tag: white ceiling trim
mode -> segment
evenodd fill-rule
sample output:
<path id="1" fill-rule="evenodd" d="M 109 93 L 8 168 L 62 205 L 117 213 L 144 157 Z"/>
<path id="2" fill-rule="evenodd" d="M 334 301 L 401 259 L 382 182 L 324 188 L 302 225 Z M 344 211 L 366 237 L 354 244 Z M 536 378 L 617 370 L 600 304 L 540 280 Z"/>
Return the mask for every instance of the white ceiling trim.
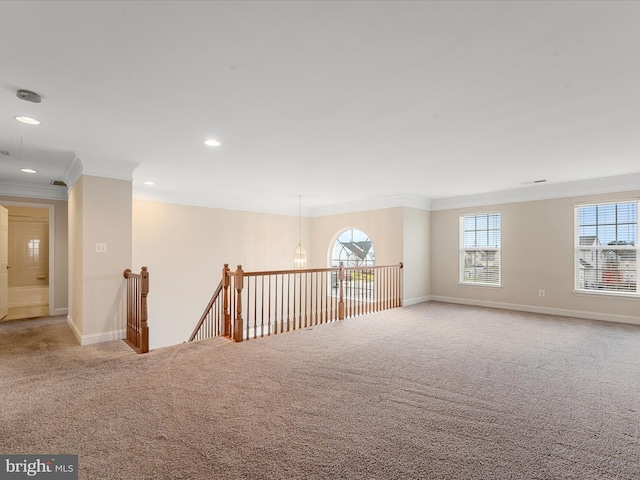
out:
<path id="1" fill-rule="evenodd" d="M 59 186 L 31 184 L 25 183 L 0 181 L 0 195 L 9 196 L 55 200 L 67 200 L 67 192 L 65 188 Z"/>
<path id="2" fill-rule="evenodd" d="M 127 160 L 83 154 L 79 151 L 70 168 L 66 173 L 69 174 L 71 183 L 66 182 L 70 190 L 81 176 L 92 176 L 108 178 L 120 180 L 133 181 L 133 172 L 141 163 Z"/>
<path id="3" fill-rule="evenodd" d="M 373 198 L 352 202 L 333 205 L 314 207 L 310 209 L 310 216 L 322 216 L 380 209 L 398 207 L 406 207 L 427 210 L 431 210 L 431 200 L 423 197 L 408 195 L 398 195 L 396 196 L 389 196 Z"/>
<path id="4" fill-rule="evenodd" d="M 551 199 L 555 198 L 583 196 L 640 190 L 640 173 L 557 184 L 547 184 L 535 185 L 525 188 L 480 194 L 437 199 L 432 200 L 415 196 L 403 195 L 367 199 L 369 200 L 316 207 L 302 207 L 302 214 L 306 217 L 313 217 L 348 213 L 396 207 L 406 207 L 432 211 Z M 266 206 L 221 199 L 214 203 L 197 198 L 187 198 L 183 194 L 173 197 L 166 195 L 162 196 L 134 191 L 133 197 L 135 200 L 203 207 L 286 215 L 298 215 L 298 208 L 264 208 Z M 0 195 L 55 200 L 67 200 L 67 191 L 60 187 L 14 182 L 0 181 Z M 65 183 L 68 178 L 77 176 L 78 166 L 74 163 L 72 175 L 65 176 Z"/>
<path id="5" fill-rule="evenodd" d="M 474 195 L 435 199 L 431 203 L 431 210 L 441 210 L 521 202 L 551 199 L 565 197 L 571 197 L 640 190 L 640 173 L 555 184 L 539 184 L 517 189 L 486 193 Z"/>

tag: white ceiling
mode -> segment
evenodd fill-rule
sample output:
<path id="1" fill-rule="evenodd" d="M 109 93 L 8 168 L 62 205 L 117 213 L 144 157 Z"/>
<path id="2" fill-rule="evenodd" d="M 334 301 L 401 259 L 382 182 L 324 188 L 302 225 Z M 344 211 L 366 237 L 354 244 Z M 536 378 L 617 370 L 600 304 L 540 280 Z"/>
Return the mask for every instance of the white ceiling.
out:
<path id="1" fill-rule="evenodd" d="M 3 182 L 40 182 L 46 185 L 63 175 L 76 154 L 82 160 L 139 162 L 132 178 L 136 198 L 254 210 L 296 212 L 300 194 L 305 208 L 328 208 L 339 204 L 375 203 L 399 197 L 425 201 L 506 190 L 539 188 L 522 182 L 546 179 L 547 185 L 640 173 L 640 2 L 414 1 L 301 1 L 117 2 L 1 1 L 0 6 L 0 148 L 12 155 L 0 155 L 0 175 Z M 39 105 L 16 98 L 18 89 L 34 90 L 43 97 Z M 36 116 L 43 124 L 34 127 L 17 123 L 14 115 Z M 215 149 L 202 144 L 210 136 L 223 144 Z M 23 165 L 40 170 L 35 176 L 18 172 Z"/>

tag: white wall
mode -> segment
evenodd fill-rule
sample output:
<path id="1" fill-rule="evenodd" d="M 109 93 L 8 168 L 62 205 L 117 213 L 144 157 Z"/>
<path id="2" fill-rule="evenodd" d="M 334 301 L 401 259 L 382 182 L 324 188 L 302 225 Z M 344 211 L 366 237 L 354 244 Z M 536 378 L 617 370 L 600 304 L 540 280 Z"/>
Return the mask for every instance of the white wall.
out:
<path id="1" fill-rule="evenodd" d="M 598 319 L 640 324 L 640 299 L 636 298 L 580 294 L 573 293 L 574 285 L 574 208 L 576 203 L 615 201 L 637 199 L 640 195 L 640 190 L 621 193 L 597 195 L 524 202 L 459 209 L 440 210 L 431 212 L 431 291 L 433 299 L 455 302 Z M 502 240 L 501 244 L 502 284 L 501 288 L 459 285 L 459 218 L 461 214 L 491 211 L 500 210 L 502 215 Z M 545 290 L 545 297 L 539 297 L 539 290 Z"/>
<path id="2" fill-rule="evenodd" d="M 69 193 L 70 215 L 69 221 L 70 281 L 70 303 L 69 322 L 82 345 L 126 338 L 126 327 L 125 294 L 123 272 L 132 262 L 132 192 L 131 181 L 91 176 L 82 176 Z M 97 243 L 105 244 L 107 248 L 105 253 L 96 252 Z"/>
<path id="3" fill-rule="evenodd" d="M 133 270 L 137 271 L 142 266 L 148 266 L 150 278 L 149 309 L 150 347 L 156 348 L 182 342 L 187 340 L 221 278 L 222 266 L 227 262 L 232 270 L 241 262 L 245 271 L 276 270 L 293 268 L 293 256 L 298 240 L 298 217 L 139 201 L 133 201 Z M 424 264 L 428 255 L 428 213 L 398 207 L 387 209 L 302 219 L 302 243 L 308 253 L 308 268 L 323 268 L 327 266 L 327 254 L 337 234 L 347 228 L 356 228 L 366 232 L 374 243 L 377 265 L 397 264 L 402 261 L 404 245 L 403 236 L 408 232 L 417 240 L 409 242 L 416 249 L 426 246 L 421 253 L 417 249 L 411 258 Z M 425 264 L 409 267 L 413 295 L 420 298 L 428 295 L 428 278 Z"/>
<path id="4" fill-rule="evenodd" d="M 133 201 L 133 270 L 138 271 L 143 265 L 149 268 L 150 291 L 148 298 L 150 336 L 150 347 L 155 348 L 180 343 L 187 340 L 221 279 L 221 269 L 226 262 L 233 270 L 241 263 L 245 271 L 256 271 L 293 268 L 293 255 L 298 242 L 298 216 L 268 214 L 141 201 Z M 303 219 L 302 230 L 302 243 L 309 252 L 309 219 Z"/>
<path id="5" fill-rule="evenodd" d="M 69 286 L 69 305 L 68 318 L 76 336 L 80 342 L 83 329 L 83 309 L 83 256 L 83 202 L 83 182 L 81 178 L 68 193 L 69 216 L 68 221 L 68 250 Z"/>
<path id="6" fill-rule="evenodd" d="M 427 301 L 431 295 L 430 274 L 431 265 L 430 252 L 430 224 L 431 212 L 419 209 L 404 207 L 403 212 L 404 216 L 403 223 L 403 261 L 404 265 L 403 282 L 403 306 Z"/>
<path id="7" fill-rule="evenodd" d="M 312 240 L 309 267 L 316 268 L 323 268 L 328 266 L 328 259 L 336 238 L 338 234 L 347 229 L 354 228 L 362 231 L 368 235 L 373 244 L 375 251 L 377 265 L 389 265 L 401 263 L 403 256 L 403 206 L 383 209 L 324 216 L 312 218 L 311 236 Z"/>

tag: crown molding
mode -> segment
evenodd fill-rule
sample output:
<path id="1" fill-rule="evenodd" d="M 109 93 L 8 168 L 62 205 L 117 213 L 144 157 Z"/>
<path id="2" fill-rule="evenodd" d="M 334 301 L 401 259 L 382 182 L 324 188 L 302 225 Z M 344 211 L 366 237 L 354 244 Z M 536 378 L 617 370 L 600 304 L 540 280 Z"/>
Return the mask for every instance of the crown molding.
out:
<path id="1" fill-rule="evenodd" d="M 554 184 L 542 184 L 529 186 L 518 189 L 507 190 L 473 195 L 435 199 L 431 200 L 431 210 L 441 210 L 482 206 L 559 198 L 620 192 L 636 190 L 640 190 L 640 173 Z"/>
<path id="2" fill-rule="evenodd" d="M 432 211 L 503 204 L 568 197 L 573 197 L 640 190 L 640 173 L 553 184 L 540 184 L 515 189 L 462 196 L 434 199 L 410 195 L 403 195 L 375 197 L 337 204 L 303 207 L 302 214 L 306 217 L 314 217 L 367 211 L 397 207 L 406 207 Z M 239 201 L 226 198 L 197 198 L 186 194 L 173 192 L 169 194 L 159 191 L 152 194 L 134 186 L 134 199 L 194 206 L 287 215 L 298 215 L 297 209 L 290 205 L 270 205 Z"/>
<path id="3" fill-rule="evenodd" d="M 260 213 L 299 216 L 298 205 L 278 205 L 245 201 L 220 197 L 209 197 L 205 198 L 182 193 L 158 191 L 151 192 L 134 184 L 133 191 L 133 200 L 212 208 Z M 374 210 L 397 207 L 407 207 L 425 210 L 430 210 L 430 200 L 417 196 L 399 195 L 397 196 L 376 197 L 345 203 L 322 206 L 302 206 L 301 210 L 304 217 L 314 217 Z"/>
<path id="4" fill-rule="evenodd" d="M 388 196 L 376 197 L 338 204 L 322 206 L 318 206 L 309 208 L 310 216 L 314 217 L 357 212 L 398 207 L 406 207 L 427 210 L 431 210 L 431 200 L 427 198 L 410 195 L 396 195 Z"/>
<path id="5" fill-rule="evenodd" d="M 206 197 L 198 195 L 194 195 L 189 192 L 170 192 L 153 189 L 153 192 L 148 189 L 137 186 L 134 181 L 133 190 L 133 199 L 137 201 L 145 201 L 178 205 L 238 211 L 283 215 L 298 215 L 298 206 L 286 205 L 282 206 L 244 201 L 240 199 L 231 199 L 223 197 Z M 303 207 L 302 212 L 303 216 L 307 216 L 307 209 Z"/>
<path id="6" fill-rule="evenodd" d="M 67 200 L 67 190 L 59 186 L 45 185 L 31 184 L 19 182 L 14 182 L 0 181 L 0 195 L 7 196 L 44 199 L 51 200 Z"/>
<path id="7" fill-rule="evenodd" d="M 69 192 L 82 176 L 91 176 L 108 178 L 120 180 L 133 181 L 133 172 L 141 163 L 108 157 L 104 157 L 92 155 L 84 155 L 78 152 L 75 157 L 63 178 L 68 187 Z"/>
<path id="8" fill-rule="evenodd" d="M 82 164 L 79 158 L 76 155 L 67 170 L 63 176 L 63 180 L 67 186 L 67 192 L 70 192 L 80 178 L 82 174 Z"/>

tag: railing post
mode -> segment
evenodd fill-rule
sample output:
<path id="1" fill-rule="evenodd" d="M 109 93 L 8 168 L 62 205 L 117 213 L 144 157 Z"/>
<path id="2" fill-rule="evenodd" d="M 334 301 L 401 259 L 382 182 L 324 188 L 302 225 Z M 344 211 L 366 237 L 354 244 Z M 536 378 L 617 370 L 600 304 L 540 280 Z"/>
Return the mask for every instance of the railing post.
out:
<path id="1" fill-rule="evenodd" d="M 132 272 L 131 269 L 124 269 L 123 275 L 126 280 L 125 289 L 126 287 L 126 312 L 127 334 L 126 340 L 134 345 L 137 339 L 133 337 L 132 333 L 133 329 L 132 325 L 133 319 L 132 296 L 132 288 L 130 282 L 129 276 Z"/>
<path id="2" fill-rule="evenodd" d="M 344 288 L 343 286 L 344 284 L 345 274 L 344 263 L 340 261 L 339 268 L 339 294 L 338 317 L 339 320 L 343 320 L 345 317 L 344 292 Z"/>
<path id="3" fill-rule="evenodd" d="M 236 316 L 234 324 L 234 330 L 233 339 L 235 342 L 239 342 L 243 341 L 243 329 L 242 306 L 243 273 L 242 266 L 238 264 L 235 274 L 235 287 L 237 292 L 236 311 Z"/>
<path id="4" fill-rule="evenodd" d="M 398 301 L 397 305 L 398 307 L 402 307 L 403 303 L 403 274 L 402 270 L 403 268 L 403 264 L 404 263 L 400 262 L 398 272 Z"/>
<path id="5" fill-rule="evenodd" d="M 224 323 L 223 328 L 223 336 L 231 337 L 231 317 L 229 311 L 229 275 L 230 269 L 228 264 L 224 264 L 222 271 L 223 298 L 223 319 Z"/>
<path id="6" fill-rule="evenodd" d="M 141 324 L 140 353 L 149 353 L 149 330 L 148 323 L 147 296 L 149 292 L 149 273 L 147 267 L 143 266 L 140 273 L 141 277 Z"/>

